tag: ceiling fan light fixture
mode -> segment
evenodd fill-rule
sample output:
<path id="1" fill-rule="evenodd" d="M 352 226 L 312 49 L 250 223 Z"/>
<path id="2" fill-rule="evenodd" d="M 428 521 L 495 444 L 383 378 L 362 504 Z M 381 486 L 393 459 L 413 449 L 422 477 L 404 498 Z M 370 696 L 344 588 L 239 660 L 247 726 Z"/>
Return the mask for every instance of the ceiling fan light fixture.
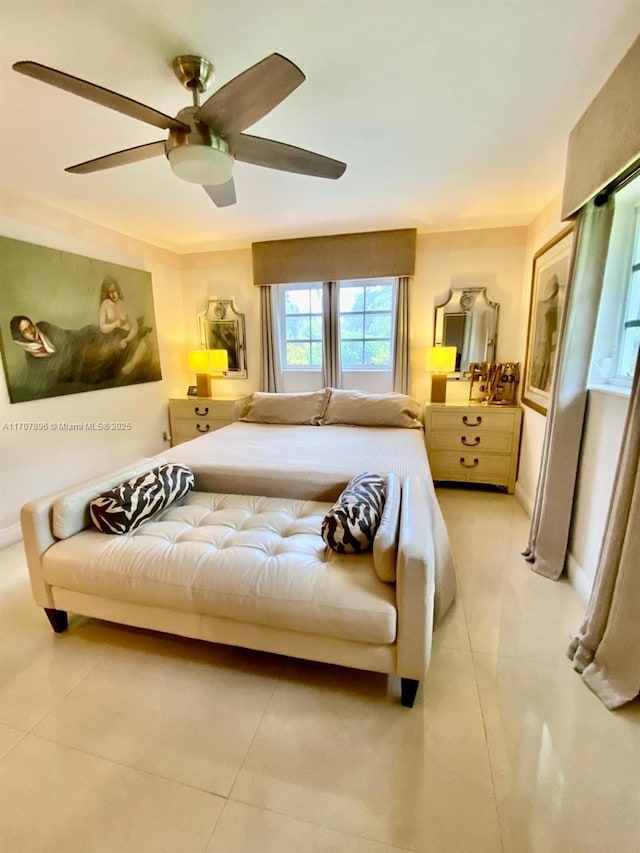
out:
<path id="1" fill-rule="evenodd" d="M 205 186 L 214 186 L 227 183 L 231 178 L 234 160 L 231 155 L 219 149 L 203 145 L 183 145 L 171 149 L 168 154 L 169 163 L 174 174 L 180 179 Z"/>

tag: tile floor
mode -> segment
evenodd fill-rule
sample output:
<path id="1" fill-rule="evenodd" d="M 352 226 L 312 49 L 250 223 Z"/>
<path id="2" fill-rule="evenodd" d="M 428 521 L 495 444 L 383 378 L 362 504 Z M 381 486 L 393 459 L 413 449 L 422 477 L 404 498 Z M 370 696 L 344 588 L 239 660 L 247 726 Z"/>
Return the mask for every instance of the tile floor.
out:
<path id="1" fill-rule="evenodd" d="M 457 558 L 459 593 L 455 606 L 435 632 L 433 662 L 413 710 L 403 710 L 385 676 L 216 646 L 75 618 L 66 634 L 56 636 L 31 600 L 21 543 L 0 552 L 0 846 L 2 853 L 312 853 L 391 853 L 398 850 L 450 853 L 626 853 L 640 850 L 640 703 L 609 713 L 582 683 L 563 653 L 568 639 L 580 623 L 584 608 L 567 582 L 554 583 L 531 573 L 519 553 L 527 538 L 528 520 L 513 497 L 489 491 L 438 490 Z"/>

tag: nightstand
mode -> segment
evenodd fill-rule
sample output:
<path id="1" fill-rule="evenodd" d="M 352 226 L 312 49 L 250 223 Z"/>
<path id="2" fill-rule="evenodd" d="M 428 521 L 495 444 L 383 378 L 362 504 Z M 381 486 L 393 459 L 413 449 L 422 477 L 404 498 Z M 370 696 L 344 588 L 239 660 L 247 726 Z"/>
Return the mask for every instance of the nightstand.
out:
<path id="1" fill-rule="evenodd" d="M 169 400 L 169 411 L 172 446 L 185 442 L 207 433 L 221 428 L 237 420 L 242 416 L 250 398 L 250 395 L 231 395 L 212 398 L 206 397 L 177 397 Z"/>
<path id="2" fill-rule="evenodd" d="M 451 481 L 490 484 L 506 488 L 509 495 L 514 493 L 517 470 L 522 416 L 522 410 L 519 406 L 507 407 L 491 407 L 470 401 L 469 403 L 426 403 L 425 408 L 425 434 L 430 465 L 434 481 Z"/>

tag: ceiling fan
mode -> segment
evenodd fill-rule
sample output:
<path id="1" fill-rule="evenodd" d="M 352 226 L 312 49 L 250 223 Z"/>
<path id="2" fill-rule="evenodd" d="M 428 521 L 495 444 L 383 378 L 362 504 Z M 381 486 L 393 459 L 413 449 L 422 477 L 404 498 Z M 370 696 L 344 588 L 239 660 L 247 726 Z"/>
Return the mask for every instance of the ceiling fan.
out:
<path id="1" fill-rule="evenodd" d="M 205 58 L 192 55 L 177 56 L 171 65 L 178 79 L 192 94 L 193 105 L 184 108 L 173 118 L 128 97 L 33 61 L 19 61 L 12 66 L 14 70 L 162 129 L 169 130 L 168 138 L 119 151 L 69 167 L 65 171 L 75 174 L 85 174 L 128 164 L 165 154 L 176 177 L 201 185 L 217 207 L 227 207 L 237 202 L 232 172 L 234 160 L 279 170 L 326 178 L 337 179 L 345 172 L 346 163 L 288 144 L 242 132 L 272 110 L 305 80 L 304 74 L 294 63 L 278 53 L 273 53 L 237 76 L 215 92 L 201 105 L 199 97 L 213 81 L 213 65 Z"/>

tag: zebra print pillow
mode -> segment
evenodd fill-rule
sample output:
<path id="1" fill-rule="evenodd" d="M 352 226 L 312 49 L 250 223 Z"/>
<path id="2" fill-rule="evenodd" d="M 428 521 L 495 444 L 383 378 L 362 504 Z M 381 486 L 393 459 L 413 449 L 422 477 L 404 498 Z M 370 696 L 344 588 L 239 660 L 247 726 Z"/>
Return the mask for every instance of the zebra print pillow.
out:
<path id="1" fill-rule="evenodd" d="M 194 474 L 187 466 L 176 464 L 165 464 L 124 483 L 98 496 L 91 501 L 89 508 L 91 519 L 100 532 L 119 535 L 133 531 L 161 510 L 183 497 L 194 487 Z"/>
<path id="2" fill-rule="evenodd" d="M 381 476 L 370 473 L 363 473 L 353 478 L 323 520 L 321 531 L 324 542 L 337 553 L 352 553 L 366 550 L 371 547 L 375 534 L 380 523 L 385 501 L 385 480 Z"/>

